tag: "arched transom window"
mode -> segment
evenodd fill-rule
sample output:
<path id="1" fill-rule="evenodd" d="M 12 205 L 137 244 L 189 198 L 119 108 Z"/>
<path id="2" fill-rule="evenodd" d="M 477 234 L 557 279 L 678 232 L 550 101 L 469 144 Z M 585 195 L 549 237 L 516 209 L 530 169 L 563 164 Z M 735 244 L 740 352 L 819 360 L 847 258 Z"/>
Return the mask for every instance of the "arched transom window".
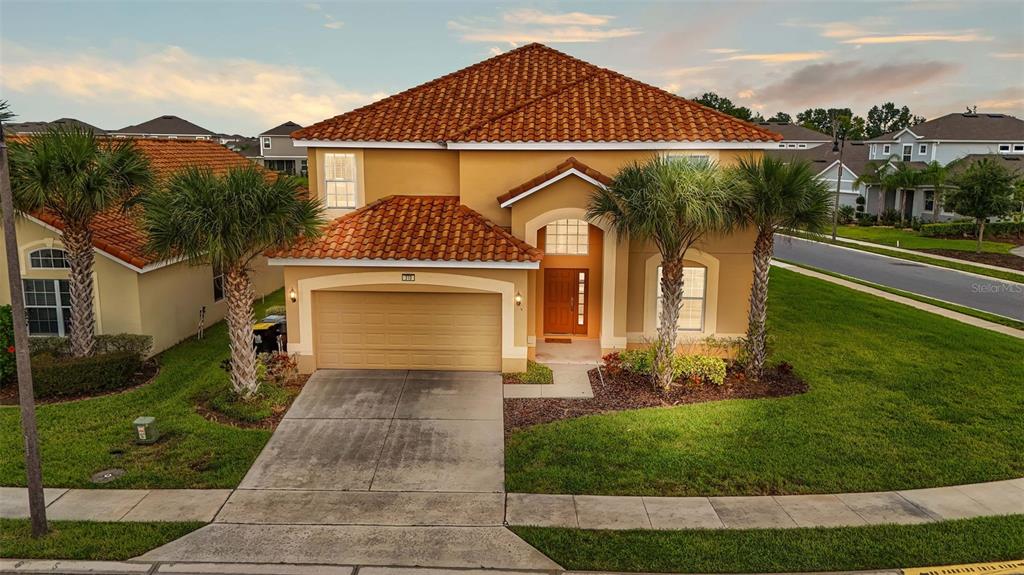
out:
<path id="1" fill-rule="evenodd" d="M 588 223 L 578 219 L 561 219 L 549 223 L 545 229 L 545 252 L 549 254 L 572 255 L 588 255 L 589 233 Z"/>
<path id="2" fill-rule="evenodd" d="M 69 268 L 65 250 L 56 248 L 40 248 L 29 253 L 29 259 L 30 267 L 34 269 L 64 269 Z"/>

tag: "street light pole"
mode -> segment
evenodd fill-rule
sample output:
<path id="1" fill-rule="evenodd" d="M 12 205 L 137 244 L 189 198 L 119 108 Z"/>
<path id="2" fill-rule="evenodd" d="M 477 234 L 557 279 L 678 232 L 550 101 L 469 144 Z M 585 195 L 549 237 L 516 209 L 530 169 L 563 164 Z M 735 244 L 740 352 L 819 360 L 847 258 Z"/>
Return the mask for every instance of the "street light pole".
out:
<path id="1" fill-rule="evenodd" d="M 32 537 L 41 537 L 47 533 L 47 525 L 33 389 L 25 308 L 15 226 L 13 200 L 9 177 L 7 145 L 3 133 L 3 126 L 0 120 L 0 201 L 7 269 L 9 278 L 18 384 L 18 391 L 25 451 L 25 459 Z M 8 350 L 0 350 L 2 354 Z"/>
<path id="2" fill-rule="evenodd" d="M 843 171 L 843 153 L 845 146 L 845 133 L 838 125 L 838 120 L 834 125 L 834 138 L 832 151 L 839 154 L 839 163 L 837 167 L 837 176 L 834 203 L 832 229 L 832 239 L 834 243 L 837 238 L 838 212 L 840 205 L 840 195 L 841 179 Z"/>

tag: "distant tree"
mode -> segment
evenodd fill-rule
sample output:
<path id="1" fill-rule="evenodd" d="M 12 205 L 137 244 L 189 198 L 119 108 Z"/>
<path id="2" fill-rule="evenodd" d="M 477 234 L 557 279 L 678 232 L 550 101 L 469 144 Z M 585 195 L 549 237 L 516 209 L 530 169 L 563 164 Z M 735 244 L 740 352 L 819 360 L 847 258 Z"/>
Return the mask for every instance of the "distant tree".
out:
<path id="1" fill-rule="evenodd" d="M 1013 207 L 1017 176 L 1001 164 L 990 158 L 985 158 L 970 165 L 952 179 L 956 187 L 951 189 L 947 195 L 946 203 L 955 212 L 975 219 L 977 226 L 977 253 L 981 252 L 985 226 L 988 218 L 1007 216 Z"/>
<path id="2" fill-rule="evenodd" d="M 847 140 L 859 140 L 864 139 L 864 129 L 865 123 L 863 118 L 854 115 L 850 108 L 812 108 L 797 114 L 797 123 L 805 127 L 827 134 L 832 134 L 834 122 L 838 120 L 839 127 L 845 134 Z"/>
<path id="3" fill-rule="evenodd" d="M 763 121 L 763 117 L 759 114 L 746 107 L 741 106 L 737 106 L 728 98 L 717 94 L 713 92 L 707 92 L 699 97 L 691 99 L 695 102 L 722 112 L 745 121 L 752 122 Z"/>
<path id="4" fill-rule="evenodd" d="M 924 117 L 913 115 L 907 106 L 897 107 L 893 102 L 887 102 L 880 106 L 873 106 L 867 114 L 866 137 L 873 138 L 924 122 Z"/>
<path id="5" fill-rule="evenodd" d="M 778 112 L 767 120 L 769 122 L 777 122 L 790 123 L 793 121 L 791 115 L 785 112 Z"/>

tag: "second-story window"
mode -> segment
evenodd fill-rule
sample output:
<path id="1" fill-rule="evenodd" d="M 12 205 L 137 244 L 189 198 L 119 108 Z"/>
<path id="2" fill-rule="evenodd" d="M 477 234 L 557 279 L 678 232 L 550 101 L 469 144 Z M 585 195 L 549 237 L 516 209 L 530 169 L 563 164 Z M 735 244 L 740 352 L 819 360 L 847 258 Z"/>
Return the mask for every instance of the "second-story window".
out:
<path id="1" fill-rule="evenodd" d="M 272 145 L 272 143 L 271 138 L 267 137 L 263 137 L 265 138 L 262 138 L 262 145 L 264 149 L 271 149 Z"/>
<path id="2" fill-rule="evenodd" d="M 324 196 L 326 208 L 339 208 L 350 209 L 356 207 L 357 195 L 357 179 L 355 154 L 349 153 L 327 153 L 324 157 Z"/>
<path id="3" fill-rule="evenodd" d="M 912 144 L 904 144 L 902 147 L 902 152 L 901 157 L 902 161 L 907 162 L 911 161 L 912 157 Z"/>
<path id="4" fill-rule="evenodd" d="M 891 152 L 891 148 L 889 144 L 884 144 L 882 148 L 882 154 L 888 156 Z"/>
<path id="5" fill-rule="evenodd" d="M 928 148 L 927 144 L 920 144 L 919 147 L 919 154 L 922 155 L 926 155 L 928 150 Z"/>

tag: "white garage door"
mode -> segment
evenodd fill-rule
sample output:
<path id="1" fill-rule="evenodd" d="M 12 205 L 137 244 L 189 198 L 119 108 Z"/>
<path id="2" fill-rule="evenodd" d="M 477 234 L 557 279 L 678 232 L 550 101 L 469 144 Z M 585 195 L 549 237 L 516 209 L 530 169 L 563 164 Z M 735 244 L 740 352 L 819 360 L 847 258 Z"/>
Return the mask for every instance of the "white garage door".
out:
<path id="1" fill-rule="evenodd" d="M 501 366 L 501 323 L 500 294 L 371 292 L 315 292 L 313 301 L 316 363 L 318 368 L 419 369 L 470 370 L 499 371 Z"/>

